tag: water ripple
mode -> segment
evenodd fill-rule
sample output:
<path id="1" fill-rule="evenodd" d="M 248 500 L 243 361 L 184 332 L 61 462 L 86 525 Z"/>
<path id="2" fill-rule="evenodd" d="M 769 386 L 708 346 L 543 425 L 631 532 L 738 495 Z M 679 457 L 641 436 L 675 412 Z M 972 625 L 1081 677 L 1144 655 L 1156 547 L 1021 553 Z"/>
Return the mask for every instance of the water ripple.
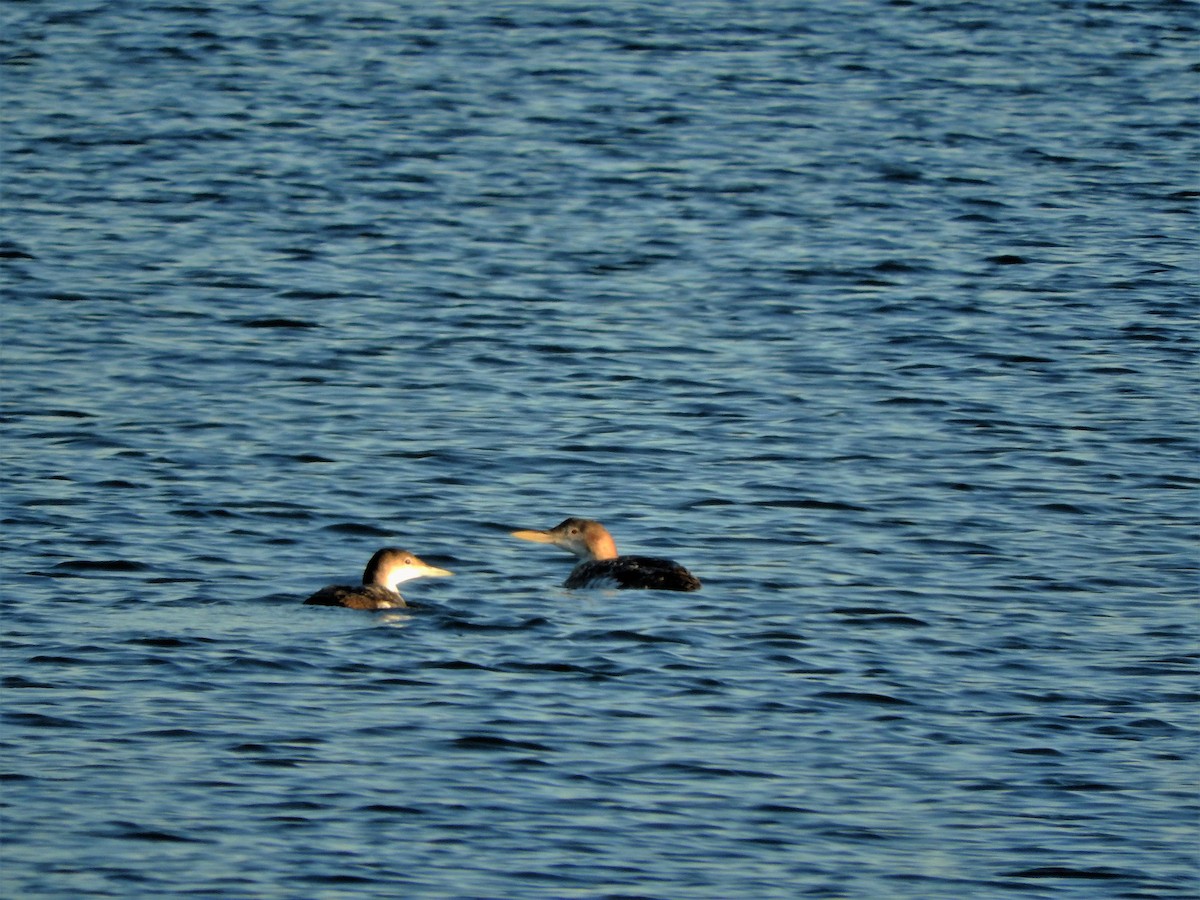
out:
<path id="1" fill-rule="evenodd" d="M 1187 3 L 1055 5 L 1018 0 L 999 17 L 949 3 L 744 4 L 548 3 L 177 5 L 53 3 L 5 10 L 5 234 L 0 235 L 3 521 L 5 896 L 294 896 L 759 898 L 1195 896 L 1196 631 L 1197 505 L 1193 20 Z M 625 552 L 668 554 L 698 571 L 706 587 L 693 595 L 561 589 L 570 557 L 509 539 L 511 529 L 571 515 L 602 518 Z M 300 605 L 320 585 L 357 576 L 374 549 L 407 545 L 457 573 L 404 586 L 411 609 L 377 614 Z"/>

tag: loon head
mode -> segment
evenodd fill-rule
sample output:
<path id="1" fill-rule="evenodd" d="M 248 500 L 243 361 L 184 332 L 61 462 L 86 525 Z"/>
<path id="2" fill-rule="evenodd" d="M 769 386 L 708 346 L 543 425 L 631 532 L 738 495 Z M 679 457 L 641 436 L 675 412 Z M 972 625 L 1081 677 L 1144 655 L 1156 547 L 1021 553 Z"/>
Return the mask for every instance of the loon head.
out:
<path id="1" fill-rule="evenodd" d="M 609 532 L 597 521 L 574 517 L 570 517 L 551 529 L 545 530 L 519 530 L 511 533 L 513 537 L 540 543 L 549 543 L 566 550 L 584 560 L 600 560 L 613 559 L 618 556 L 614 540 Z"/>
<path id="2" fill-rule="evenodd" d="M 452 572 L 426 563 L 410 552 L 399 548 L 387 547 L 379 550 L 372 556 L 366 567 L 363 576 L 363 585 L 376 585 L 395 592 L 399 584 L 417 578 L 451 576 Z"/>

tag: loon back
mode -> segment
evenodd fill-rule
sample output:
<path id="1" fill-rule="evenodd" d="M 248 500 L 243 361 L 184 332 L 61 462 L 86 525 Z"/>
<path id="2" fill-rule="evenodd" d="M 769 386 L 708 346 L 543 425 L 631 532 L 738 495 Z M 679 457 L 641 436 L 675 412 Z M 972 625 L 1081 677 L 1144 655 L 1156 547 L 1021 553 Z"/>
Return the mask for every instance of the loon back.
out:
<path id="1" fill-rule="evenodd" d="M 332 585 L 318 591 L 303 602 L 307 605 L 338 606 L 351 609 L 370 610 L 402 608 L 407 607 L 407 603 L 399 593 L 377 585 Z"/>
<path id="2" fill-rule="evenodd" d="M 698 590 L 702 582 L 685 568 L 672 560 L 642 556 L 622 556 L 615 559 L 583 562 L 576 566 L 564 583 L 565 588 L 611 587 L 619 589 L 644 589 L 688 592 Z"/>

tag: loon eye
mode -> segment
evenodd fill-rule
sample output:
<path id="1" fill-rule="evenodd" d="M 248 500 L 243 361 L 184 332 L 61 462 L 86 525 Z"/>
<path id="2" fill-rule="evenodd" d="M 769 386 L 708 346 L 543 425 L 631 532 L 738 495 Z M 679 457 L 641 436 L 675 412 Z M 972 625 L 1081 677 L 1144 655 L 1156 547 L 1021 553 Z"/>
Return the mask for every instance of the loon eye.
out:
<path id="1" fill-rule="evenodd" d="M 569 533 L 573 535 L 577 535 L 579 533 L 579 529 L 577 528 L 571 528 Z"/>

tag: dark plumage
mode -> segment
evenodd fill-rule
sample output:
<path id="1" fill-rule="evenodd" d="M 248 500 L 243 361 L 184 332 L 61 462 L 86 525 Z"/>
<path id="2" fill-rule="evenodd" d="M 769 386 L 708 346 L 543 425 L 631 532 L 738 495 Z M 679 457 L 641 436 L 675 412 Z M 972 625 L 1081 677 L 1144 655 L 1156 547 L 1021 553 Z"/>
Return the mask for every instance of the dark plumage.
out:
<path id="1" fill-rule="evenodd" d="M 580 562 L 573 570 L 563 584 L 568 588 L 606 587 L 683 591 L 695 591 L 701 587 L 701 582 L 683 566 L 671 560 L 644 556 L 620 556 L 615 559 Z"/>
<path id="2" fill-rule="evenodd" d="M 408 607 L 401 593 L 376 585 L 330 585 L 318 591 L 303 602 L 308 605 L 340 606 L 346 608 L 371 610 Z"/>

